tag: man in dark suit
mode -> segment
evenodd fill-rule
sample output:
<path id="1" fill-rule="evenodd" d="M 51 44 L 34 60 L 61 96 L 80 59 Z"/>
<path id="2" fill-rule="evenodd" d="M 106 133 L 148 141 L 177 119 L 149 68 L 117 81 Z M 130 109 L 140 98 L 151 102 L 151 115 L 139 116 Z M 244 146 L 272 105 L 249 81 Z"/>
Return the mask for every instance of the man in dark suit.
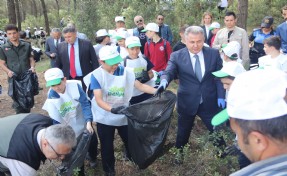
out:
<path id="1" fill-rule="evenodd" d="M 212 72 L 222 69 L 222 61 L 218 50 L 203 46 L 204 44 L 204 32 L 202 28 L 198 26 L 190 26 L 185 31 L 186 48 L 180 50 L 172 53 L 166 69 L 161 77 L 161 82 L 157 94 L 161 93 L 174 78 L 177 74 L 179 79 L 179 84 L 177 96 L 178 128 L 176 142 L 176 147 L 182 149 L 188 142 L 188 141 L 196 114 L 200 117 L 209 131 L 213 132 L 213 127 L 211 124 L 211 120 L 214 115 L 220 111 L 220 108 L 225 108 L 225 92 L 222 83 L 212 75 Z"/>
<path id="2" fill-rule="evenodd" d="M 60 68 L 63 72 L 65 77 L 69 79 L 72 79 L 81 80 L 82 82 L 83 89 L 86 90 L 86 86 L 83 82 L 83 77 L 94 70 L 95 69 L 99 67 L 99 64 L 97 59 L 96 54 L 91 42 L 87 40 L 77 38 L 77 30 L 73 27 L 65 27 L 62 32 L 65 39 L 65 42 L 63 42 L 58 45 L 56 63 L 56 67 Z"/>
<path id="3" fill-rule="evenodd" d="M 45 53 L 51 60 L 50 65 L 51 63 L 51 68 L 54 68 L 55 66 L 56 58 L 57 48 L 58 44 L 64 41 L 64 39 L 61 35 L 61 30 L 58 28 L 53 28 L 51 32 L 51 36 L 47 38 L 45 45 Z"/>

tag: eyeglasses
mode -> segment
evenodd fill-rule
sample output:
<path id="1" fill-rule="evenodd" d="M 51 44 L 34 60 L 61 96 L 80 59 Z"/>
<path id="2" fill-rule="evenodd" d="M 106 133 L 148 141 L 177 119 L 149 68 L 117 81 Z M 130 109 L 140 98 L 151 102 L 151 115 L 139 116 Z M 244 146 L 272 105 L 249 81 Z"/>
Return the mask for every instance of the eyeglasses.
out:
<path id="1" fill-rule="evenodd" d="M 60 154 L 57 152 L 56 151 L 53 147 L 48 141 L 47 138 L 46 140 L 48 144 L 57 156 L 57 158 L 62 158 L 66 156 L 66 154 Z"/>
<path id="2" fill-rule="evenodd" d="M 141 18 L 140 20 L 136 21 L 136 23 L 139 23 L 143 21 Z"/>
<path id="3" fill-rule="evenodd" d="M 158 18 L 158 20 L 162 20 L 163 22 L 164 18 Z"/>

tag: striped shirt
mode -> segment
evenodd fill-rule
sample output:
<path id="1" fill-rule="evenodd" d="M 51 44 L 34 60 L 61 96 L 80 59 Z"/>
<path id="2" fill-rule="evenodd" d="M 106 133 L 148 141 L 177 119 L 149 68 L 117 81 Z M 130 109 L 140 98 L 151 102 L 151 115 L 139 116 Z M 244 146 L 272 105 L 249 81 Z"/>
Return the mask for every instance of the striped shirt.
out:
<path id="1" fill-rule="evenodd" d="M 282 155 L 274 157 L 254 163 L 230 175 L 231 176 L 286 176 L 287 174 L 287 154 L 283 155 Z"/>

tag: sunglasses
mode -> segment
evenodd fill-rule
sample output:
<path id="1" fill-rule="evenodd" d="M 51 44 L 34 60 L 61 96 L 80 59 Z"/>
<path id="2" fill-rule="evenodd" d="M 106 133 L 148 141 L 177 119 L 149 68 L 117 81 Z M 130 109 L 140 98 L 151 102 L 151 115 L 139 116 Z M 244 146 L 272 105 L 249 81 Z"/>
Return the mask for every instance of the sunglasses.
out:
<path id="1" fill-rule="evenodd" d="M 135 22 L 138 23 L 143 22 L 143 20 L 141 19 Z"/>
<path id="2" fill-rule="evenodd" d="M 164 18 L 158 18 L 158 20 L 164 20 Z"/>

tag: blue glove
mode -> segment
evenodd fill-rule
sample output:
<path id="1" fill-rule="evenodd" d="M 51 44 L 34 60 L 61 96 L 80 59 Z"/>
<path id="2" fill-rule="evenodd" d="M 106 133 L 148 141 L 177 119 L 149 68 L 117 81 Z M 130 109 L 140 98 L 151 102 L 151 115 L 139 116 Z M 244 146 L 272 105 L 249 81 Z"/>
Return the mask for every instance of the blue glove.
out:
<path id="1" fill-rule="evenodd" d="M 156 96 L 160 95 L 167 87 L 168 83 L 167 80 L 163 79 L 164 80 L 161 80 L 159 87 L 158 87 L 156 92 L 155 95 Z"/>
<path id="2" fill-rule="evenodd" d="M 218 98 L 218 107 L 222 108 L 223 110 L 225 108 L 226 104 L 225 100 L 221 98 Z"/>

